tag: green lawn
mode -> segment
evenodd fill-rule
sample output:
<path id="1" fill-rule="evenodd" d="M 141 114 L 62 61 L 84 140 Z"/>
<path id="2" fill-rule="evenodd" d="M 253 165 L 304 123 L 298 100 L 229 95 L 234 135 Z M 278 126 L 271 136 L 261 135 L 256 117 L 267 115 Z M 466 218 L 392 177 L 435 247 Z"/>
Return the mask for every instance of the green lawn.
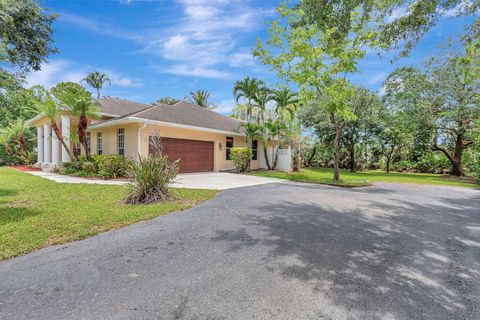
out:
<path id="1" fill-rule="evenodd" d="M 109 185 L 61 184 L 4 167 L 0 169 L 0 260 L 29 252 L 46 246 L 81 239 L 98 233 L 171 212 L 185 209 L 213 197 L 218 192 L 211 190 L 172 189 L 173 200 L 159 204 L 136 206 L 120 204 L 125 194 L 125 187 Z"/>
<path id="2" fill-rule="evenodd" d="M 475 183 L 452 178 L 445 175 L 410 173 L 388 173 L 377 171 L 358 172 L 350 173 L 352 172 L 342 170 L 340 175 L 342 180 L 339 186 L 361 186 L 376 182 L 386 182 L 411 183 L 437 185 L 465 187 L 470 188 L 480 188 L 480 184 Z M 333 185 L 332 177 L 333 177 L 332 169 L 326 168 L 304 168 L 299 172 L 288 173 L 272 171 L 258 171 L 251 174 L 266 177 L 285 179 L 293 181 L 326 184 Z"/>

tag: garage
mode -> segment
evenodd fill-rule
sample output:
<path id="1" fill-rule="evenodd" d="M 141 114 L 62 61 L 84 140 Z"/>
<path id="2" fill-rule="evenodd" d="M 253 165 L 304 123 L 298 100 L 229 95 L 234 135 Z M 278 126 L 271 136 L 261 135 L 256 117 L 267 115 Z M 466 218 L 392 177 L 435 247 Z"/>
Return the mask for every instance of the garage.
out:
<path id="1" fill-rule="evenodd" d="M 214 143 L 210 141 L 205 141 L 182 139 L 161 137 L 162 153 L 167 156 L 172 161 L 180 158 L 180 173 L 205 172 L 210 172 L 214 170 Z M 149 153 L 156 152 L 152 145 L 153 137 L 150 136 Z"/>

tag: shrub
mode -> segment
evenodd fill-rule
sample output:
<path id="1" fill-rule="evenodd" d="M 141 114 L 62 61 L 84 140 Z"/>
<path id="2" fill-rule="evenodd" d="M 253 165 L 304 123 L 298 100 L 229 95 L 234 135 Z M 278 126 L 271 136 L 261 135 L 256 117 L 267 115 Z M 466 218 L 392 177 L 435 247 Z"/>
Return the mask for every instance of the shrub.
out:
<path id="1" fill-rule="evenodd" d="M 105 178 L 113 178 L 126 176 L 127 167 L 130 161 L 127 159 L 119 155 L 92 155 L 92 160 L 97 170 L 97 174 Z"/>
<path id="2" fill-rule="evenodd" d="M 232 148 L 230 152 L 230 156 L 234 163 L 236 169 L 240 172 L 244 172 L 248 170 L 250 162 L 252 158 L 252 152 L 250 149 L 246 148 Z"/>
<path id="3" fill-rule="evenodd" d="M 94 163 L 86 161 L 81 164 L 81 170 L 87 175 L 91 175 L 97 173 L 97 169 Z"/>
<path id="4" fill-rule="evenodd" d="M 128 167 L 127 173 L 129 180 L 130 191 L 124 202 L 127 204 L 145 204 L 154 203 L 168 199 L 170 196 L 168 192 L 168 188 L 173 182 L 179 171 L 178 160 L 170 164 L 167 156 L 154 155 L 150 155 L 145 157 L 140 158 L 138 162 L 132 162 Z"/>

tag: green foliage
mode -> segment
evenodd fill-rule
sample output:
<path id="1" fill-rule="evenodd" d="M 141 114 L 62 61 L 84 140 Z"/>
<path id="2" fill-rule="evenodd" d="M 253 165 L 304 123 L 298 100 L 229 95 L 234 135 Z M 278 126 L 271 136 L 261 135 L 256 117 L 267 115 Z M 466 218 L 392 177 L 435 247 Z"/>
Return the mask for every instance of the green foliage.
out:
<path id="1" fill-rule="evenodd" d="M 127 171 L 128 167 L 131 162 L 132 161 L 119 155 L 111 155 L 105 154 L 107 155 L 96 155 L 92 156 L 92 160 L 96 167 L 98 171 L 98 175 L 104 178 L 111 178 L 124 177 L 127 175 Z"/>
<path id="2" fill-rule="evenodd" d="M 237 147 L 231 149 L 230 154 L 231 160 L 233 160 L 236 169 L 240 172 L 245 172 L 248 170 L 252 156 L 252 150 L 248 148 L 237 148 Z"/>
<path id="3" fill-rule="evenodd" d="M 236 81 L 233 88 L 233 94 L 237 102 L 243 99 L 245 103 L 242 105 L 245 109 L 245 121 L 251 122 L 255 106 L 254 107 L 254 102 L 257 97 L 259 90 L 265 86 L 265 83 L 261 80 L 255 78 L 251 78 L 247 76 L 244 79 Z"/>
<path id="4" fill-rule="evenodd" d="M 100 99 L 101 95 L 101 90 L 103 89 L 104 85 L 108 83 L 110 86 L 111 82 L 110 78 L 106 74 L 99 71 L 93 71 L 88 74 L 87 77 L 82 80 L 82 82 L 85 82 L 97 91 L 97 99 Z"/>
<path id="5" fill-rule="evenodd" d="M 3 149 L 8 156 L 4 161 L 16 164 L 31 165 L 36 162 L 36 154 L 33 150 L 34 144 L 34 135 L 29 125 L 23 119 L 18 119 L 7 126 L 7 127 L 0 129 L 0 143 Z"/>
<path id="6" fill-rule="evenodd" d="M 60 173 L 70 175 L 100 177 L 106 179 L 126 177 L 128 168 L 132 161 L 118 155 L 104 154 L 106 155 L 93 155 L 90 162 L 84 154 L 78 157 L 77 161 L 70 162 L 62 164 L 62 168 L 59 169 Z"/>
<path id="7" fill-rule="evenodd" d="M 124 201 L 127 204 L 150 204 L 168 200 L 170 197 L 169 188 L 175 180 L 179 170 L 178 160 L 170 163 L 167 156 L 153 155 L 148 155 L 150 156 L 141 157 L 138 162 L 132 162 L 128 168 L 127 173 L 129 180 L 129 185 L 130 189 L 128 195 Z"/>
<path id="8" fill-rule="evenodd" d="M 25 71 L 35 70 L 36 71 L 40 70 L 41 63 L 44 62 L 47 56 L 58 51 L 52 45 L 53 40 L 52 35 L 52 24 L 58 15 L 47 14 L 45 9 L 41 8 L 36 1 L 30 0 L 2 0 L 0 3 L 0 61 L 6 61 L 18 66 Z"/>
<path id="9" fill-rule="evenodd" d="M 158 99 L 151 104 L 153 105 L 162 104 L 173 105 L 179 102 L 180 100 L 168 96 L 166 97 L 165 97 Z"/>
<path id="10" fill-rule="evenodd" d="M 185 98 L 190 102 L 199 106 L 212 109 L 215 106 L 209 101 L 210 95 L 209 91 L 203 90 L 197 90 L 195 91 L 191 91 L 189 95 L 189 96 Z"/>

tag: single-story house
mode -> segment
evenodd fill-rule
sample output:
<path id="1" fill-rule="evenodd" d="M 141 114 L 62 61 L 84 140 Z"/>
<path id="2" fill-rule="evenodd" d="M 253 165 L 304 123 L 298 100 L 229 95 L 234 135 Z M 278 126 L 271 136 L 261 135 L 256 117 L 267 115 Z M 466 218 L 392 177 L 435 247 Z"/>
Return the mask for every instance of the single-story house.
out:
<path id="1" fill-rule="evenodd" d="M 224 171 L 233 169 L 234 165 L 230 158 L 230 148 L 235 147 L 246 147 L 246 140 L 241 121 L 227 117 L 206 108 L 184 101 L 180 101 L 173 105 L 160 104 L 156 105 L 150 105 L 114 98 L 101 98 L 99 102 L 101 119 L 90 119 L 87 131 L 87 143 L 91 154 L 117 154 L 134 159 L 152 152 L 152 138 L 160 134 L 163 151 L 170 159 L 180 159 L 180 172 L 197 172 Z M 48 169 L 57 166 L 62 162 L 70 162 L 69 156 L 55 135 L 47 118 L 41 114 L 29 121 L 31 125 L 37 127 L 37 145 L 38 159 L 37 166 Z M 63 112 L 59 121 L 64 139 L 70 144 L 70 148 L 74 148 L 83 153 L 79 145 L 73 144 L 70 140 L 70 130 L 77 127 L 78 119 L 67 112 Z M 260 169 L 263 156 L 261 140 L 253 140 L 253 157 L 251 165 L 252 169 Z"/>

